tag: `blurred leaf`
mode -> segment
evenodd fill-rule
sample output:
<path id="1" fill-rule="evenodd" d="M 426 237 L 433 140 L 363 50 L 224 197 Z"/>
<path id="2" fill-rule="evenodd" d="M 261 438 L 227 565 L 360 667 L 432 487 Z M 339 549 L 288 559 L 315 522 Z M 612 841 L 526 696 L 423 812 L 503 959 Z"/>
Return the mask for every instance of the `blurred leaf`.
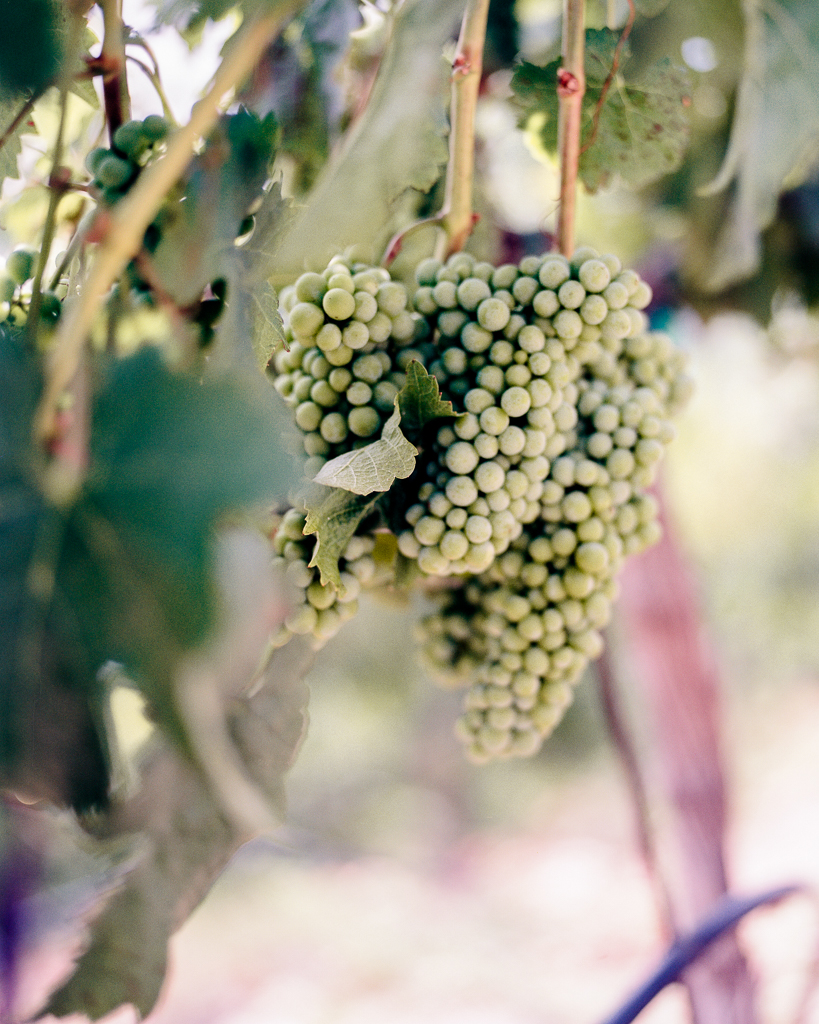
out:
<path id="1" fill-rule="evenodd" d="M 50 507 L 41 493 L 27 441 L 38 384 L 37 374 L 5 333 L 0 346 L 0 380 L 4 396 L 0 426 L 0 546 L 4 569 L 0 591 L 0 703 L 0 769 L 4 781 L 28 793 L 81 808 L 106 801 L 108 774 L 103 707 L 106 692 L 97 672 L 107 660 L 121 661 L 134 673 L 161 725 L 190 749 L 174 689 L 175 673 L 185 652 L 203 641 L 215 618 L 212 578 L 214 526 L 224 513 L 285 494 L 290 478 L 290 459 L 279 445 L 284 421 L 275 393 L 258 377 L 258 390 L 224 376 L 200 381 L 168 370 L 150 348 L 113 366 L 94 405 L 88 477 L 74 503 L 62 510 Z"/>
<path id="2" fill-rule="evenodd" d="M 635 5 L 638 13 L 646 17 L 653 17 L 661 13 L 668 5 L 671 0 L 635 0 Z"/>
<path id="3" fill-rule="evenodd" d="M 816 142 L 819 132 L 819 6 L 811 0 L 752 0 L 744 5 L 746 20 L 744 72 L 740 84 L 727 154 L 719 174 L 705 192 L 710 195 L 733 184 L 733 194 L 705 285 L 717 291 L 753 273 L 760 258 L 760 232 L 774 220 L 779 194 L 818 163 Z"/>
<path id="4" fill-rule="evenodd" d="M 343 591 L 338 564 L 338 560 L 363 519 L 374 510 L 380 496 L 372 497 L 355 494 L 348 490 L 334 489 L 318 503 L 307 502 L 307 517 L 303 531 L 305 535 L 317 535 L 317 543 L 310 565 L 319 567 L 322 585 L 333 584 L 339 591 Z"/>
<path id="5" fill-rule="evenodd" d="M 375 491 L 383 492 L 388 490 L 396 479 L 406 479 L 413 471 L 418 451 L 406 438 L 400 428 L 401 412 L 397 407 L 385 424 L 380 439 L 365 446 L 342 454 L 324 464 L 314 478 L 315 483 L 346 490 L 361 495 L 367 495 Z"/>
<path id="6" fill-rule="evenodd" d="M 272 114 L 262 120 L 242 108 L 234 115 L 225 115 L 208 141 L 205 150 L 191 163 L 181 200 L 166 206 L 160 215 L 158 243 L 152 254 L 153 269 L 162 288 L 183 308 L 199 300 L 205 287 L 220 277 L 225 277 L 224 264 L 227 255 L 233 252 L 243 224 L 253 205 L 263 199 L 263 191 L 275 150 L 278 127 Z"/>
<path id="7" fill-rule="evenodd" d="M 350 45 L 350 33 L 360 25 L 362 20 L 356 0 L 313 0 L 294 20 L 289 31 L 281 35 L 270 45 L 243 97 L 251 107 L 261 113 L 273 111 L 282 127 L 281 151 L 290 155 L 296 163 L 296 190 L 302 193 L 309 189 L 327 158 L 345 109 L 345 89 L 339 66 Z"/>
<path id="8" fill-rule="evenodd" d="M 682 161 L 689 139 L 689 122 L 686 109 L 690 89 L 686 70 L 664 59 L 646 68 L 636 80 L 630 80 L 622 69 L 629 56 L 628 45 L 622 46 L 620 66 L 600 108 L 596 134 L 594 124 L 605 82 L 610 72 L 619 35 L 609 30 L 589 30 L 586 34 L 586 90 L 583 101 L 583 121 L 581 137 L 580 178 L 590 192 L 597 191 L 617 175 L 633 187 L 641 187 L 673 171 Z M 518 104 L 524 109 L 527 128 L 535 134 L 540 145 L 549 153 L 556 152 L 558 113 L 557 78 L 560 60 L 541 68 L 525 62 L 515 69 L 512 85 Z"/>
<path id="9" fill-rule="evenodd" d="M 22 151 L 21 134 L 32 131 L 28 124 L 30 117 L 25 117 L 15 129 L 8 136 L 0 149 L 0 181 L 9 178 L 19 178 L 17 159 Z M 23 101 L 19 99 L 11 100 L 0 96 L 0 137 L 4 136 L 23 106 Z"/>
<path id="10" fill-rule="evenodd" d="M 396 399 L 400 410 L 402 426 L 409 432 L 422 430 L 428 423 L 441 418 L 452 418 L 458 415 L 454 410 L 450 401 L 442 399 L 440 389 L 436 378 L 428 373 L 421 363 L 412 359 L 407 368 L 406 381 Z"/>
<path id="11" fill-rule="evenodd" d="M 253 215 L 253 232 L 246 242 L 227 251 L 223 269 L 227 280 L 226 308 L 217 327 L 216 340 L 208 359 L 215 365 L 235 364 L 240 361 L 248 364 L 252 358 L 256 366 L 264 370 L 273 352 L 284 340 L 284 331 L 276 291 L 267 279 L 272 274 L 278 241 L 290 220 L 290 206 L 282 197 L 280 182 L 274 182 L 266 188 L 260 205 Z"/>
<path id="12" fill-rule="evenodd" d="M 134 1004 L 141 1016 L 148 1016 L 160 992 L 167 965 L 167 944 L 171 935 L 192 913 L 238 847 L 252 836 L 225 815 L 207 780 L 169 747 L 155 745 L 144 765 L 140 792 L 119 806 L 102 822 L 97 834 L 106 839 L 133 833 L 145 834 L 149 850 L 92 928 L 92 939 L 72 975 L 52 997 L 46 1011 L 59 1017 L 81 1012 L 96 1020 L 124 1004 Z M 298 638 L 272 655 L 254 695 L 229 701 L 228 728 L 246 773 L 270 797 L 281 800 L 282 777 L 292 763 L 304 735 L 308 692 L 302 680 L 313 657 L 306 639 Z"/>
<path id="13" fill-rule="evenodd" d="M 19 97 L 38 92 L 55 79 L 58 73 L 61 56 L 60 35 L 61 5 L 54 0 L 26 0 L 26 3 L 7 3 L 3 5 L 3 30 L 0 34 L 0 93 L 4 98 Z"/>
<path id="14" fill-rule="evenodd" d="M 440 54 L 464 8 L 453 0 L 408 0 L 397 8 L 392 37 L 385 53 L 366 108 L 342 142 L 338 157 L 329 163 L 307 201 L 307 205 L 282 244 L 278 260 L 278 275 L 294 278 L 307 266 L 321 264 L 327 257 L 351 245 L 376 248 L 385 244 L 393 232 L 397 201 L 410 189 L 425 193 L 435 184 L 447 159 L 445 107 L 449 69 Z"/>

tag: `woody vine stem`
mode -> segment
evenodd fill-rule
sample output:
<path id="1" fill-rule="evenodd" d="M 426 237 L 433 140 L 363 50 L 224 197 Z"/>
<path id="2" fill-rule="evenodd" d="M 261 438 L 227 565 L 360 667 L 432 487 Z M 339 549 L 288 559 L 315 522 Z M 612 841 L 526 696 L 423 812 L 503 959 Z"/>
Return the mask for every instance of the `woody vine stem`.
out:
<path id="1" fill-rule="evenodd" d="M 559 105 L 558 138 L 560 169 L 560 196 L 556 240 L 559 251 L 569 259 L 574 251 L 577 179 L 580 154 L 582 103 L 585 90 L 584 58 L 585 54 L 585 0 L 564 0 L 561 60 L 557 86 Z"/>

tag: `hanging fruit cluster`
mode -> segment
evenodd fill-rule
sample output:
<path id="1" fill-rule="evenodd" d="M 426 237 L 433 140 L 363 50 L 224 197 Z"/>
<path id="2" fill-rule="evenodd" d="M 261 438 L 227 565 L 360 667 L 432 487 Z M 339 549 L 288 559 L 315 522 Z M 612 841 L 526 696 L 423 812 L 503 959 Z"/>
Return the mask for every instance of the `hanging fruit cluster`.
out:
<path id="1" fill-rule="evenodd" d="M 414 291 L 391 279 L 387 271 L 334 258 L 322 274 L 306 273 L 283 295 L 288 343 L 273 360 L 274 384 L 292 407 L 311 475 L 377 440 L 407 393 L 409 369 L 419 363 L 440 390 L 440 402 L 427 420 L 400 426 L 418 454 L 410 475 L 367 504 L 340 554 L 332 580 L 319 569 L 316 530 L 301 507 L 285 512 L 274 538 L 276 559 L 301 598 L 274 642 L 281 644 L 294 634 L 311 634 L 319 647 L 355 612 L 361 589 L 444 578 L 448 585 L 430 587 L 437 608 L 418 625 L 423 660 L 436 679 L 467 688 L 457 732 L 474 760 L 533 754 L 559 721 L 588 662 L 600 655 L 622 560 L 659 539 L 657 500 L 648 492 L 673 431 L 670 419 L 691 393 L 683 357 L 667 336 L 649 330 L 644 310 L 651 300 L 651 288 L 615 257 L 580 248 L 571 260 L 551 254 L 497 267 L 460 252 L 444 262 L 426 259 L 416 268 Z"/>

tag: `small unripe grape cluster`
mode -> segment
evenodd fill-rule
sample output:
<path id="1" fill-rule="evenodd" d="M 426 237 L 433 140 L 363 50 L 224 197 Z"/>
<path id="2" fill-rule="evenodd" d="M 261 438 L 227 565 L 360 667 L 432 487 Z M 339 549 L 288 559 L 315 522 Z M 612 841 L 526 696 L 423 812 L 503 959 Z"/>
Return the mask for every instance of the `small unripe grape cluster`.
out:
<path id="1" fill-rule="evenodd" d="M 171 128 L 170 121 L 159 115 L 150 115 L 141 121 L 134 119 L 123 124 L 114 132 L 111 149 L 101 147 L 91 150 L 86 158 L 86 167 L 93 179 L 93 185 L 101 199 L 112 206 L 125 194 L 135 181 L 141 169 L 154 153 L 156 147 L 163 143 Z"/>
<path id="2" fill-rule="evenodd" d="M 376 440 L 394 408 L 395 397 L 406 381 L 405 369 L 411 359 L 426 358 L 427 348 L 413 346 L 419 340 L 420 319 L 409 311 L 407 289 L 382 268 L 353 263 L 336 256 L 322 273 L 303 273 L 292 288 L 282 291 L 281 304 L 284 312 L 287 347 L 278 351 L 273 360 L 274 386 L 294 410 L 295 422 L 302 432 L 304 450 L 309 458 L 308 475 L 312 475 L 329 458 Z"/>
<path id="3" fill-rule="evenodd" d="M 570 260 L 553 254 L 495 268 L 461 252 L 443 262 L 428 258 L 416 268 L 413 337 L 368 342 L 383 362 L 396 389 L 408 354 L 421 360 L 458 416 L 435 421 L 415 443 L 420 449 L 415 471 L 390 494 L 389 514 L 399 554 L 417 566 L 419 582 L 429 577 L 450 578 L 455 586 L 436 592 L 437 609 L 418 624 L 423 658 L 431 673 L 446 684 L 466 686 L 464 710 L 456 731 L 474 760 L 531 755 L 558 723 L 587 664 L 602 653 L 602 636 L 616 593 L 616 574 L 626 556 L 640 551 L 659 539 L 658 502 L 647 492 L 674 431 L 669 419 L 684 403 L 692 389 L 683 358 L 666 335 L 649 331 L 644 309 L 652 299 L 650 287 L 614 257 L 583 248 Z M 276 356 L 276 385 L 295 408 L 308 454 L 329 457 L 378 435 L 391 405 L 366 440 L 348 428 L 328 438 L 322 429 L 327 408 L 339 408 L 343 420 L 353 403 L 344 387 L 326 407 L 312 393 L 332 374 L 330 356 L 343 342 L 323 349 L 318 337 L 334 319 L 323 304 L 333 288 L 335 262 L 321 275 L 304 275 L 289 301 L 291 350 Z M 357 294 L 355 269 L 346 264 L 349 297 Z M 345 552 L 345 572 L 359 549 Z M 343 309 L 354 318 L 350 297 Z M 312 623 L 316 609 L 301 613 Z"/>
<path id="4" fill-rule="evenodd" d="M 321 584 L 319 569 L 309 566 L 315 539 L 303 534 L 306 517 L 304 510 L 289 508 L 277 521 L 273 538 L 273 567 L 281 573 L 294 598 L 292 610 L 271 641 L 273 647 L 283 646 L 295 635 L 310 635 L 314 649 L 322 648 L 358 610 L 358 597 L 363 589 L 388 586 L 393 581 L 394 573 L 391 564 L 385 564 L 377 557 L 377 535 L 366 531 L 350 539 L 339 561 L 341 588 Z"/>
<path id="5" fill-rule="evenodd" d="M 30 289 L 26 287 L 35 275 L 39 253 L 36 248 L 26 245 L 19 245 L 9 255 L 6 261 L 5 274 L 0 275 L 0 321 L 10 320 L 18 326 L 22 326 L 27 321 L 30 310 Z M 41 289 L 39 301 L 39 318 L 44 327 L 53 327 L 59 319 L 62 311 L 62 304 L 60 296 L 51 290 Z"/>

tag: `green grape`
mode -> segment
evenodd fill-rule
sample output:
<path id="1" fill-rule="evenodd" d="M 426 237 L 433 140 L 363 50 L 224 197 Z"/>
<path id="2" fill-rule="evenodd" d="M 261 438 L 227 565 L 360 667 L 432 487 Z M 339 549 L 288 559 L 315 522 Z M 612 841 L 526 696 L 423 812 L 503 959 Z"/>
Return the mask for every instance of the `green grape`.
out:
<path id="1" fill-rule="evenodd" d="M 18 246 L 9 255 L 6 261 L 6 272 L 9 278 L 19 286 L 32 278 L 39 253 L 34 247 L 24 246 Z"/>
<path id="2" fill-rule="evenodd" d="M 62 312 L 62 304 L 58 295 L 51 291 L 43 290 L 40 296 L 40 307 L 39 314 L 41 319 L 47 323 L 54 324 L 59 320 Z"/>
<path id="3" fill-rule="evenodd" d="M 350 410 L 347 420 L 350 431 L 357 436 L 365 438 L 373 436 L 379 431 L 381 424 L 381 417 L 376 409 L 366 406 L 362 406 Z"/>
<path id="4" fill-rule="evenodd" d="M 159 115 L 149 115 L 142 121 L 141 132 L 143 137 L 151 144 L 155 144 L 164 140 L 170 132 L 171 128 L 171 122 L 166 118 Z"/>
<path id="5" fill-rule="evenodd" d="M 88 152 L 85 158 L 85 166 L 88 172 L 95 178 L 97 177 L 97 172 L 102 161 L 111 155 L 111 151 L 105 148 L 97 147 Z"/>
<path id="6" fill-rule="evenodd" d="M 611 281 L 611 273 L 606 263 L 601 259 L 593 257 L 584 261 L 578 268 L 578 279 L 587 292 L 599 293 L 604 291 Z"/>
<path id="7" fill-rule="evenodd" d="M 2 276 L 0 279 L 0 303 L 9 303 L 13 300 L 17 286 L 14 280 L 8 276 Z"/>
<path id="8" fill-rule="evenodd" d="M 485 329 L 493 332 L 502 330 L 508 322 L 511 314 L 509 307 L 505 302 L 495 296 L 482 301 L 477 308 L 477 317 L 479 325 Z"/>
<path id="9" fill-rule="evenodd" d="M 149 147 L 149 141 L 143 133 L 143 122 L 135 120 L 131 120 L 119 126 L 112 137 L 113 147 L 136 164 Z"/>
<path id="10" fill-rule="evenodd" d="M 481 302 L 491 297 L 493 291 L 486 282 L 476 278 L 466 278 L 457 288 L 457 300 L 463 309 L 470 311 L 476 310 Z"/>
<path id="11" fill-rule="evenodd" d="M 344 320 L 350 318 L 355 311 L 355 300 L 351 291 L 341 288 L 333 287 L 326 292 L 322 299 L 322 310 L 335 320 Z"/>

